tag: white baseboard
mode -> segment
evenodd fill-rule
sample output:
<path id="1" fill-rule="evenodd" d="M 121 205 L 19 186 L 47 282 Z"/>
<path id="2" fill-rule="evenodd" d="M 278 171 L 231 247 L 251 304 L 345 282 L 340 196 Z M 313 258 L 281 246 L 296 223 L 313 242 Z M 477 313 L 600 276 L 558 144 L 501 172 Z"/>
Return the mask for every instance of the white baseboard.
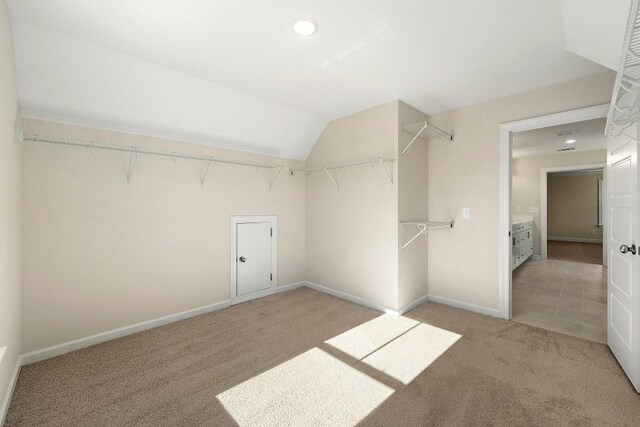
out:
<path id="1" fill-rule="evenodd" d="M 63 343 L 27 353 L 21 355 L 22 365 L 26 365 L 40 361 L 111 340 L 175 322 L 200 315 L 220 310 L 228 307 L 232 304 L 230 300 L 226 300 L 217 303 L 169 315 L 90 336 Z M 297 282 L 290 284 L 284 285 L 272 290 L 269 294 L 284 292 L 305 286 L 305 282 Z"/>
<path id="2" fill-rule="evenodd" d="M 9 407 L 17 381 L 20 370 L 23 363 L 23 357 L 19 356 L 17 360 L 9 383 L 4 398 L 0 407 L 0 426 L 3 426 L 5 422 Z"/>
<path id="3" fill-rule="evenodd" d="M 202 314 L 213 312 L 230 306 L 230 301 L 226 300 L 221 302 L 193 309 L 120 328 L 86 337 L 59 344 L 42 349 L 23 354 L 21 357 L 24 365 L 33 363 L 70 352 L 115 339 L 189 318 Z"/>
<path id="4" fill-rule="evenodd" d="M 428 294 L 419 298 L 413 302 L 398 310 L 399 315 L 403 315 L 408 312 L 417 307 L 425 303 L 429 300 L 429 298 Z"/>
<path id="5" fill-rule="evenodd" d="M 367 300 L 363 298 L 327 287 L 311 282 L 306 281 L 304 286 L 339 298 L 360 305 L 389 314 L 398 316 L 400 315 L 399 311 L 371 301 Z"/>
<path id="6" fill-rule="evenodd" d="M 428 300 L 434 302 L 478 313 L 495 317 L 501 318 L 501 314 L 499 309 L 496 309 L 465 302 L 431 294 L 428 294 Z"/>
<path id="7" fill-rule="evenodd" d="M 20 355 L 18 359 L 2 404 L 0 408 L 0 426 L 4 425 L 4 422 L 15 387 L 21 366 L 27 365 L 101 343 L 161 326 L 178 321 L 230 307 L 231 302 L 226 300 L 217 303 L 158 318 L 105 332 L 63 343 Z M 298 282 L 277 287 L 272 293 L 285 292 L 305 286 L 307 282 Z"/>
<path id="8" fill-rule="evenodd" d="M 546 238 L 548 239 L 546 240 L 557 241 L 565 242 L 586 243 L 597 243 L 602 244 L 604 240 L 600 239 L 584 238 L 562 237 L 555 236 L 551 236 Z"/>
<path id="9" fill-rule="evenodd" d="M 278 293 L 285 292 L 303 287 L 305 286 L 306 282 L 299 282 L 295 283 L 284 285 L 277 287 L 276 292 Z"/>
<path id="10" fill-rule="evenodd" d="M 531 259 L 540 260 L 541 260 L 541 255 L 531 255 Z"/>

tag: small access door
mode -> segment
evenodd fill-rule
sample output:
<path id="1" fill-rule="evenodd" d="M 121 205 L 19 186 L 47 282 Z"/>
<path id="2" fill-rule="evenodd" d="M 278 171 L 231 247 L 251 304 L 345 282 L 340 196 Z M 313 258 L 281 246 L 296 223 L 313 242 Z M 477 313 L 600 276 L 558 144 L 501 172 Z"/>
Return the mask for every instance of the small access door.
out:
<path id="1" fill-rule="evenodd" d="M 639 218 L 638 194 L 639 188 L 637 127 L 635 125 L 625 130 L 621 136 L 607 138 L 608 224 L 608 297 L 607 305 L 608 309 L 607 332 L 608 345 L 636 389 L 640 392 L 640 292 L 638 264 L 640 262 Z"/>
<path id="2" fill-rule="evenodd" d="M 236 217 L 232 224 L 232 250 L 232 278 L 231 291 L 233 304 L 264 296 L 274 292 L 276 286 L 275 275 L 275 246 L 274 242 L 275 236 L 275 222 L 269 217 L 262 219 L 254 219 L 249 221 Z"/>

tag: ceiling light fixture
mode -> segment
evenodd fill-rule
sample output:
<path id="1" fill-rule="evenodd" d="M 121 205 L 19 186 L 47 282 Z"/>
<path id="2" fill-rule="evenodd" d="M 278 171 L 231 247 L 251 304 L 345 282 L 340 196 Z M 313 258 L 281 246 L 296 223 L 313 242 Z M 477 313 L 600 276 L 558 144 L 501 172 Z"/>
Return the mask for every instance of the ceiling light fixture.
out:
<path id="1" fill-rule="evenodd" d="M 576 142 L 578 140 L 574 139 L 567 139 L 565 142 L 569 144 L 572 144 Z"/>
<path id="2" fill-rule="evenodd" d="M 318 25 L 313 19 L 307 18 L 298 18 L 294 23 L 292 27 L 295 33 L 301 36 L 310 36 L 316 33 L 318 29 Z"/>

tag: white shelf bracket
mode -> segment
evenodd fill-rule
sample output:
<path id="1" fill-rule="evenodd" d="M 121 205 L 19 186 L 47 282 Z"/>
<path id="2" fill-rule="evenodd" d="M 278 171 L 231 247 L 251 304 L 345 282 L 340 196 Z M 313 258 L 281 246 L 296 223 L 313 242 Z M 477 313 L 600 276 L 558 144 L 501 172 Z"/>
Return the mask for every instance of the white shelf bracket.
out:
<path id="1" fill-rule="evenodd" d="M 135 161 L 136 158 L 137 160 L 137 153 L 133 151 L 130 152 L 129 160 L 129 164 L 128 166 L 126 178 L 127 178 L 127 183 L 129 184 L 131 180 L 133 171 L 135 166 Z M 134 155 L 135 157 L 135 159 L 134 160 Z"/>
<path id="2" fill-rule="evenodd" d="M 284 168 L 284 166 L 278 166 L 274 168 L 275 171 L 273 175 L 270 179 L 269 184 L 269 189 L 271 189 L 275 183 L 280 174 Z"/>
<path id="3" fill-rule="evenodd" d="M 334 177 L 330 171 L 326 168 L 323 169 L 329 178 L 335 186 L 338 191 L 340 191 L 340 187 L 337 181 L 337 177 Z"/>
<path id="4" fill-rule="evenodd" d="M 384 161 L 382 157 L 378 157 L 378 161 L 380 165 L 385 173 L 386 176 L 389 181 L 391 186 L 393 186 L 393 179 L 390 173 L 387 169 L 384 163 Z"/>
<path id="5" fill-rule="evenodd" d="M 403 150 L 401 154 L 404 155 L 405 153 L 411 146 L 419 137 L 423 131 L 427 128 L 428 124 L 426 121 L 423 126 L 420 130 L 413 138 L 409 143 Z"/>
<path id="6" fill-rule="evenodd" d="M 204 186 L 209 169 L 210 169 L 211 161 L 207 161 L 206 164 L 205 169 L 201 177 L 201 187 L 205 187 Z"/>
<path id="7" fill-rule="evenodd" d="M 419 230 L 417 234 L 415 235 L 407 242 L 402 246 L 402 249 L 406 248 L 409 245 L 416 239 L 421 235 L 425 235 L 428 233 L 428 229 L 427 225 L 423 224 L 419 224 L 421 225 L 418 225 Z"/>

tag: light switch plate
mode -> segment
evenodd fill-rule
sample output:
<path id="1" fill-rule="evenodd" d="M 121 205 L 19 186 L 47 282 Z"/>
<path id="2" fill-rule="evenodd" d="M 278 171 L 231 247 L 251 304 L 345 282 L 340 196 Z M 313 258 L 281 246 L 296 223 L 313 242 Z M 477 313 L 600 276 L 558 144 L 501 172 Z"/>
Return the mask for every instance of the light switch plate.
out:
<path id="1" fill-rule="evenodd" d="M 534 214 L 536 214 L 540 212 L 540 211 L 539 207 L 529 207 L 529 213 Z"/>
<path id="2" fill-rule="evenodd" d="M 470 219 L 470 214 L 471 216 L 470 209 L 471 208 L 462 208 L 462 218 L 465 219 Z"/>

